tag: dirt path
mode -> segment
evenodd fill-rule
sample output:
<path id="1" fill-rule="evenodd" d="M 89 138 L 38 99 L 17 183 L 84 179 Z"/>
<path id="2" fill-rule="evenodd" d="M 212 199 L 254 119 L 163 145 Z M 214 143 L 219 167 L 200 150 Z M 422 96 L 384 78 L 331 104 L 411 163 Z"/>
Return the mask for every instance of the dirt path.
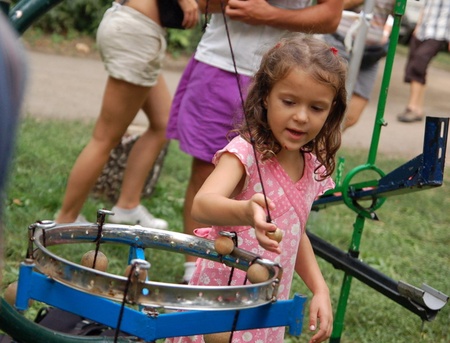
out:
<path id="1" fill-rule="evenodd" d="M 25 100 L 24 109 L 29 116 L 48 118 L 94 120 L 98 114 L 106 77 L 106 73 L 101 62 L 98 58 L 88 58 L 72 57 L 29 51 L 29 63 L 30 71 L 28 89 Z M 388 125 L 382 129 L 378 150 L 381 153 L 409 158 L 413 158 L 422 152 L 425 122 L 406 124 L 396 122 L 396 114 L 403 110 L 407 101 L 409 87 L 402 82 L 405 58 L 397 54 L 384 116 Z M 426 112 L 428 116 L 445 117 L 450 117 L 450 72 L 430 67 L 429 74 L 429 82 L 426 95 Z M 377 84 L 370 104 L 364 113 L 359 123 L 345 132 L 343 139 L 343 146 L 367 149 L 370 147 L 374 121 L 376 113 L 383 66 L 380 70 Z M 184 64 L 170 62 L 165 69 L 164 75 L 172 93 L 175 92 Z M 141 126 L 147 124 L 142 113 L 137 116 L 134 125 Z M 446 166 L 450 163 L 448 151 Z"/>

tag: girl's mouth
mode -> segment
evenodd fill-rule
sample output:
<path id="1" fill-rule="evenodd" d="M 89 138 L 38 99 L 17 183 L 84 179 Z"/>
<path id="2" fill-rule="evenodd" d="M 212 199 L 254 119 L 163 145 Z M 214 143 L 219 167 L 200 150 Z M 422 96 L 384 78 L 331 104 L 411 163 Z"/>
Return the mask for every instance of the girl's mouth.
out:
<path id="1" fill-rule="evenodd" d="M 292 129 L 289 129 L 288 127 L 287 131 L 291 136 L 292 138 L 297 139 L 301 138 L 305 134 L 304 132 Z"/>

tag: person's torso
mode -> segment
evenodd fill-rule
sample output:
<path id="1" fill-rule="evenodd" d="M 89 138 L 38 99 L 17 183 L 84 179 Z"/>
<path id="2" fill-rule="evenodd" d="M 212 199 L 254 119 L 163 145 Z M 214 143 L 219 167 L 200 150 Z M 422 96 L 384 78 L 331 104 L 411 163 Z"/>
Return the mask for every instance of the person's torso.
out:
<path id="1" fill-rule="evenodd" d="M 214 13 L 200 42 L 198 45 L 195 58 L 202 62 L 227 71 L 234 72 L 234 67 L 229 43 L 227 37 L 227 28 L 229 33 L 232 48 L 237 67 L 238 73 L 246 75 L 253 76 L 259 66 L 263 53 L 276 43 L 282 37 L 289 34 L 289 31 L 276 28 L 265 25 L 251 25 L 236 21 L 226 17 L 226 26 L 222 13 Z M 297 9 L 306 7 L 311 4 L 311 0 L 268 0 L 271 5 L 282 8 Z"/>
<path id="2" fill-rule="evenodd" d="M 450 0 L 427 0 L 424 5 L 422 14 L 421 23 L 418 27 L 415 34 L 418 39 L 421 40 L 432 39 L 446 41 L 450 41 Z"/>
<path id="3" fill-rule="evenodd" d="M 120 3 L 125 6 L 128 6 L 143 14 L 155 22 L 160 25 L 159 13 L 158 9 L 157 0 L 128 0 L 124 1 L 120 0 L 114 0 L 118 3 Z"/>
<path id="4" fill-rule="evenodd" d="M 305 152 L 305 163 L 303 176 L 298 182 L 293 182 L 278 161 L 274 158 L 256 164 L 253 149 L 250 143 L 238 136 L 231 141 L 218 155 L 226 151 L 235 154 L 243 164 L 246 170 L 246 179 L 242 190 L 234 199 L 239 200 L 248 200 L 257 192 L 262 192 L 262 186 L 267 197 L 275 204 L 275 208 L 270 213 L 271 219 L 283 233 L 283 238 L 280 244 L 282 252 L 279 256 L 260 247 L 256 239 L 254 229 L 248 226 L 213 226 L 208 239 L 216 239 L 221 231 L 237 232 L 238 246 L 243 249 L 250 251 L 260 256 L 281 264 L 284 270 L 280 291 L 281 298 L 286 299 L 289 295 L 291 282 L 294 272 L 297 253 L 301 238 L 305 228 L 312 204 L 316 198 L 326 190 L 334 187 L 332 180 L 328 178 L 322 181 L 317 181 L 314 171 L 317 166 L 317 159 L 311 154 Z M 216 155 L 215 160 L 220 156 Z"/>

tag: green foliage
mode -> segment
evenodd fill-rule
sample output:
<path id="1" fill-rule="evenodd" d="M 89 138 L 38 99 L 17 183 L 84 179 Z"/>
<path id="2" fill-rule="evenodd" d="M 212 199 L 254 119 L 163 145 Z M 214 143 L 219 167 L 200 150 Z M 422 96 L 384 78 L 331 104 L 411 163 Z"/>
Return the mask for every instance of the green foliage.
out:
<path id="1" fill-rule="evenodd" d="M 37 220 L 52 219 L 60 205 L 68 175 L 77 156 L 90 137 L 92 125 L 78 122 L 47 121 L 25 118 L 20 127 L 17 148 L 5 204 L 5 264 L 0 294 L 4 288 L 18 277 L 18 267 L 26 252 L 28 226 Z M 445 293 L 450 294 L 450 260 L 448 248 L 450 241 L 448 226 L 450 221 L 449 172 L 447 171 L 443 187 L 390 197 L 377 212 L 381 221 L 366 221 L 360 249 L 360 259 L 395 280 L 402 280 L 419 288 L 423 282 Z M 448 305 L 439 313 L 434 321 L 425 323 L 423 328 L 419 318 L 399 305 L 354 278 L 352 285 L 346 313 L 342 343 L 450 343 L 450 309 Z M 190 158 L 181 152 L 175 140 L 170 146 L 159 181 L 151 198 L 142 200 L 144 204 L 155 215 L 168 220 L 171 231 L 182 232 L 182 215 L 184 194 L 189 174 Z M 352 234 L 355 214 L 344 205 L 337 205 L 311 214 L 308 224 L 309 230 L 342 250 L 347 251 Z M 184 256 L 151 249 L 145 253 L 152 266 L 150 278 L 156 281 L 177 283 L 182 277 Z M 330 289 L 334 310 L 337 306 L 343 273 L 318 257 L 319 264 Z M 110 260 L 110 272 L 119 275 L 123 274 L 127 251 L 122 246 L 105 246 L 102 249 Z M 344 175 L 355 166 L 365 163 L 367 151 L 342 150 L 338 155 L 346 157 Z M 93 247 L 72 245 L 57 247 L 56 253 L 74 262 L 79 262 L 82 254 Z M 95 221 L 97 208 L 111 208 L 112 204 L 89 198 L 83 209 L 83 214 L 91 221 Z M 390 159 L 385 156 L 378 156 L 377 166 L 387 174 L 407 160 Z M 311 336 L 308 329 L 308 309 L 306 307 L 303 334 L 299 337 L 286 336 L 285 342 L 293 343 L 308 342 Z M 307 295 L 310 300 L 311 294 L 299 277 L 295 275 L 292 291 Z M 38 304 L 25 314 L 31 319 L 35 314 Z"/>
<path id="2" fill-rule="evenodd" d="M 111 5 L 112 0 L 66 0 L 57 5 L 39 18 L 32 25 L 33 29 L 41 30 L 45 34 L 50 34 L 57 39 L 69 39 L 79 35 L 86 35 L 95 38 L 96 32 L 104 13 Z M 189 54 L 194 51 L 202 34 L 201 23 L 193 29 L 185 30 L 167 29 L 168 52 L 176 55 L 184 53 Z"/>
<path id="3" fill-rule="evenodd" d="M 63 1 L 54 7 L 49 11 L 36 20 L 33 26 L 42 29 L 45 33 L 65 35 L 69 32 L 73 30 L 77 31 L 83 34 L 94 35 L 104 13 L 111 5 L 111 0 L 71 0 L 69 1 Z"/>
<path id="4" fill-rule="evenodd" d="M 194 51 L 201 37 L 202 33 L 201 26 L 197 25 L 196 27 L 190 30 L 186 30 L 168 29 L 167 31 L 168 51 L 176 56 L 183 53 L 190 53 Z"/>

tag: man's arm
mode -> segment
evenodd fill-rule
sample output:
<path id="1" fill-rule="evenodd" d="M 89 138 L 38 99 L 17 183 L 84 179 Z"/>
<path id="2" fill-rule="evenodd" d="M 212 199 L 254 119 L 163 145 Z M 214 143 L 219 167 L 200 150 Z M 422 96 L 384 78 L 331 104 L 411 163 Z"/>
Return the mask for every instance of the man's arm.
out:
<path id="1" fill-rule="evenodd" d="M 343 7 L 343 0 L 318 0 L 316 5 L 310 6 L 300 9 L 289 9 L 279 8 L 271 5 L 265 0 L 229 0 L 226 9 L 226 13 L 231 19 L 240 21 L 252 25 L 267 25 L 278 28 L 301 32 L 312 33 L 330 33 L 335 32 L 339 24 L 341 18 Z M 220 12 L 221 0 L 209 0 L 208 12 Z M 207 0 L 199 0 L 199 6 L 203 12 L 206 7 Z"/>

